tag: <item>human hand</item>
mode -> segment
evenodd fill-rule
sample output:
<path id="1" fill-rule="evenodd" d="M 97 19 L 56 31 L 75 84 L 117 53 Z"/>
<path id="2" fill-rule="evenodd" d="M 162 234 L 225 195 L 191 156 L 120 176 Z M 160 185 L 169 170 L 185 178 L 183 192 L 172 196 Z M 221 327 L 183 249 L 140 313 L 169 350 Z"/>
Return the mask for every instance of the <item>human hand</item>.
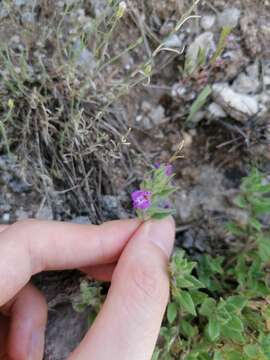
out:
<path id="1" fill-rule="evenodd" d="M 99 226 L 70 224 L 69 223 L 28 220 L 16 223 L 10 226 L 0 226 L 0 359 L 25 360 L 39 360 L 43 359 L 44 335 L 47 318 L 47 305 L 41 293 L 29 283 L 31 276 L 41 271 L 79 268 L 98 280 L 111 280 L 111 286 L 105 302 L 94 323 L 76 350 L 69 356 L 69 360 L 108 360 L 150 360 L 152 355 L 169 295 L 169 284 L 167 272 L 168 260 L 174 243 L 174 224 L 172 218 L 161 221 L 149 221 L 143 224 L 136 220 L 125 220 L 109 222 Z"/>

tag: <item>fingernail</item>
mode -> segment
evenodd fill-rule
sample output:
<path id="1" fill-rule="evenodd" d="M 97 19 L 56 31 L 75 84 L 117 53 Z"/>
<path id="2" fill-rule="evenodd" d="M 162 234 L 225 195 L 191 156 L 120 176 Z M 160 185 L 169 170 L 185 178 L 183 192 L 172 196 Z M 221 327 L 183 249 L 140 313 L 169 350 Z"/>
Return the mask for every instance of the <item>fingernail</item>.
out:
<path id="1" fill-rule="evenodd" d="M 151 220 L 145 223 L 145 237 L 149 239 L 153 243 L 160 248 L 165 253 L 167 257 L 170 257 L 172 252 L 175 238 L 175 223 L 172 217 L 165 218 L 167 219 L 156 221 L 158 220 Z"/>
<path id="2" fill-rule="evenodd" d="M 43 358 L 44 345 L 45 329 L 37 329 L 32 335 L 31 339 L 29 356 L 29 360 L 42 360 Z"/>

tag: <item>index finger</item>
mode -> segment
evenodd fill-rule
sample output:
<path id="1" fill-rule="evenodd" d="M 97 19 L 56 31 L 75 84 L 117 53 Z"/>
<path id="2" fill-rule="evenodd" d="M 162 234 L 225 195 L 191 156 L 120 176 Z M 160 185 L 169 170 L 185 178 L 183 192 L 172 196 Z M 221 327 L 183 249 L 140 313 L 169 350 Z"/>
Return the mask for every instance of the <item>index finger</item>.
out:
<path id="1" fill-rule="evenodd" d="M 32 275 L 45 270 L 61 270 L 100 264 L 105 263 L 113 263 L 118 257 L 126 244 L 141 223 L 137 220 L 121 220 L 105 223 L 101 225 L 81 225 L 61 222 L 28 220 L 24 220 L 4 229 L 1 233 L 0 238 L 0 307 L 4 304 L 16 294 L 29 280 Z"/>

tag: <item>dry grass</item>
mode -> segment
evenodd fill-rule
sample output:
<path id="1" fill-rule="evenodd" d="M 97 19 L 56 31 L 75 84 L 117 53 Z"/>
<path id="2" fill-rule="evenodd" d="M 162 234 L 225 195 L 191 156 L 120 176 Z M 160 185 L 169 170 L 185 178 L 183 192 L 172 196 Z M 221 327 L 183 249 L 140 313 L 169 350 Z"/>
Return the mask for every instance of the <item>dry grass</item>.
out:
<path id="1" fill-rule="evenodd" d="M 94 222 L 103 221 L 100 206 L 100 194 L 112 194 L 134 181 L 132 155 L 141 151 L 130 135 L 127 141 L 125 137 L 129 131 L 128 119 L 118 100 L 135 86 L 145 83 L 154 70 L 154 56 L 159 56 L 157 72 L 176 54 L 153 54 L 153 50 L 159 46 L 161 40 L 154 35 L 148 16 L 158 10 L 153 4 L 138 1 L 136 6 L 130 6 L 128 13 L 121 17 L 117 0 L 97 11 L 88 1 L 67 2 L 61 9 L 56 2 L 45 0 L 37 2 L 36 6 L 19 7 L 14 5 L 13 1 L 5 0 L 1 5 L 7 13 L 0 26 L 1 37 L 5 39 L 9 35 L 9 42 L 2 42 L 0 50 L 0 73 L 1 79 L 0 92 L 1 134 L 0 151 L 7 151 L 17 154 L 22 175 L 42 193 L 46 195 L 47 201 L 52 204 L 57 193 L 67 192 L 76 211 L 86 211 Z M 123 65 L 123 60 L 130 52 L 137 61 L 134 71 Z M 131 141 L 131 147 L 126 144 Z"/>

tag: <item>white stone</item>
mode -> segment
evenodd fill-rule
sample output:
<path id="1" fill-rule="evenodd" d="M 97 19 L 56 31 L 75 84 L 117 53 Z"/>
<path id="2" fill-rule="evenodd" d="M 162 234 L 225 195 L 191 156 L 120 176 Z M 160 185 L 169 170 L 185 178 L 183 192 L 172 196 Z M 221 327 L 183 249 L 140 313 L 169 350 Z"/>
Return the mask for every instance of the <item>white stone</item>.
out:
<path id="1" fill-rule="evenodd" d="M 166 39 L 166 40 L 164 44 L 165 47 L 172 48 L 181 48 L 183 44 L 183 42 L 182 40 L 178 35 L 174 34 L 170 36 Z"/>
<path id="2" fill-rule="evenodd" d="M 221 29 L 222 28 L 226 26 L 233 28 L 235 28 L 238 24 L 241 13 L 241 12 L 239 9 L 235 8 L 228 8 L 218 15 L 218 25 Z"/>
<path id="3" fill-rule="evenodd" d="M 235 92 L 228 84 L 225 83 L 213 84 L 213 95 L 215 99 L 218 103 L 230 116 L 239 121 L 243 122 L 249 119 L 247 118 L 254 115 L 259 112 L 259 105 L 256 97 Z"/>
<path id="4" fill-rule="evenodd" d="M 233 89 L 237 92 L 245 94 L 250 94 L 255 93 L 258 91 L 260 84 L 259 80 L 255 78 L 250 77 L 247 75 L 243 73 L 241 73 L 235 80 L 233 83 Z"/>
<path id="5" fill-rule="evenodd" d="M 2 216 L 2 220 L 4 223 L 8 223 L 10 220 L 10 213 L 4 213 Z"/>
<path id="6" fill-rule="evenodd" d="M 206 31 L 209 30 L 214 27 L 214 26 L 216 22 L 216 16 L 214 15 L 209 14 L 202 16 L 201 21 L 200 23 L 202 28 Z"/>
<path id="7" fill-rule="evenodd" d="M 208 106 L 208 110 L 210 114 L 216 118 L 226 118 L 227 116 L 227 115 L 220 105 L 218 105 L 218 104 L 214 102 L 212 103 Z"/>

